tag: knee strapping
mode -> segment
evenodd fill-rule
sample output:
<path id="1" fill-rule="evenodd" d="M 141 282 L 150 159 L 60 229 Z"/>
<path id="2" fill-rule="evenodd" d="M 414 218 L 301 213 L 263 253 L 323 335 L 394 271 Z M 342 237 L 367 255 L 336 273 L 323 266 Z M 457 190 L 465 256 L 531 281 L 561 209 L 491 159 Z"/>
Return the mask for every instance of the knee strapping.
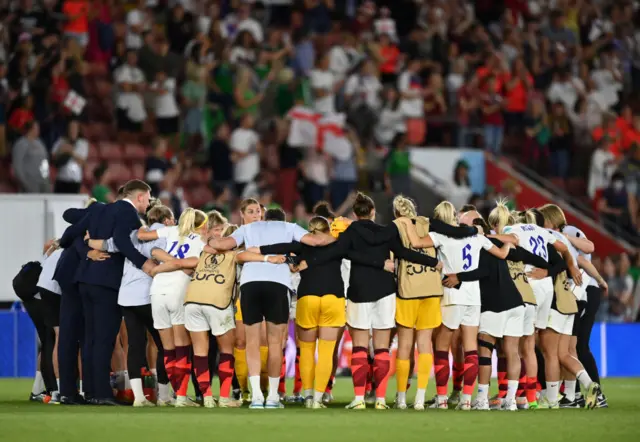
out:
<path id="1" fill-rule="evenodd" d="M 492 353 L 495 348 L 495 344 L 490 343 L 481 339 L 478 339 L 478 346 L 486 348 Z"/>
<path id="2" fill-rule="evenodd" d="M 481 357 L 483 356 L 479 357 L 479 366 L 490 366 L 492 365 L 492 361 L 491 357 Z"/>

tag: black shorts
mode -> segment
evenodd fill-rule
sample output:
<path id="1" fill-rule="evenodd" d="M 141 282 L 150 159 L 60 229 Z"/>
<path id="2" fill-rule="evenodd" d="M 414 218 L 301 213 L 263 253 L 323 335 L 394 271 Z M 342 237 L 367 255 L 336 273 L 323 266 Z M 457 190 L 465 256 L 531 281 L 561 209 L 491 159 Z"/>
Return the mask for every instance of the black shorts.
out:
<path id="1" fill-rule="evenodd" d="M 141 133 L 143 128 L 142 122 L 136 122 L 132 120 L 128 117 L 127 110 L 121 108 L 117 108 L 116 112 L 117 122 L 118 129 L 125 132 L 136 133 Z"/>
<path id="2" fill-rule="evenodd" d="M 175 134 L 179 132 L 179 116 L 174 117 L 170 117 L 166 118 L 158 117 L 156 119 L 157 132 L 161 135 L 171 135 Z"/>
<path id="3" fill-rule="evenodd" d="M 42 302 L 45 324 L 48 327 L 58 327 L 60 324 L 60 314 L 61 296 L 46 289 L 38 287 Z"/>
<path id="4" fill-rule="evenodd" d="M 247 325 L 251 325 L 262 322 L 264 320 L 276 324 L 288 324 L 290 300 L 288 287 L 279 283 L 263 281 L 258 282 L 251 282 L 244 284 L 240 287 L 241 295 L 240 299 L 243 321 Z"/>
<path id="5" fill-rule="evenodd" d="M 574 319 L 572 334 L 572 336 L 577 337 L 579 332 L 580 324 L 581 317 L 585 310 L 587 305 L 587 301 L 578 301 L 577 304 L 578 308 L 578 312 L 575 314 Z"/>

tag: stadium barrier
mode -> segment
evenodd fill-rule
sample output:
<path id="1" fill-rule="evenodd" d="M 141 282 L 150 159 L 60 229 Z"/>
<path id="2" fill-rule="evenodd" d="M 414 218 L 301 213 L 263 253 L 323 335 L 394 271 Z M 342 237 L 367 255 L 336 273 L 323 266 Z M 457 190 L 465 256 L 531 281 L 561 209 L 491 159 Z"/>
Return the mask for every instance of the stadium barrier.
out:
<path id="1" fill-rule="evenodd" d="M 38 341 L 35 329 L 28 315 L 23 309 L 21 303 L 16 302 L 10 310 L 0 310 L 0 377 L 34 377 L 37 360 Z M 640 323 L 619 324 L 605 323 L 599 323 L 594 326 L 591 338 L 591 346 L 602 377 L 640 377 L 640 356 L 637 352 L 629 351 L 629 342 L 635 342 L 640 334 Z M 348 370 L 351 351 L 351 340 L 346 332 L 340 347 L 339 370 Z M 294 375 L 295 343 L 292 324 L 291 326 L 287 346 L 287 373 L 290 378 Z M 395 342 L 391 352 L 395 355 Z M 392 364 L 395 359 L 392 354 Z"/>

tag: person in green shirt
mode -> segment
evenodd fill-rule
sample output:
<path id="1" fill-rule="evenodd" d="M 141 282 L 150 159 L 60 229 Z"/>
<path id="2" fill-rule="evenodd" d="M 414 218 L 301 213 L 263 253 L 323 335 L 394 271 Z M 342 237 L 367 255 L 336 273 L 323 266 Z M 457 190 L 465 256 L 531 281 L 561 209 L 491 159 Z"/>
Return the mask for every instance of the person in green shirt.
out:
<path id="1" fill-rule="evenodd" d="M 96 201 L 103 203 L 113 203 L 116 199 L 114 193 L 108 184 L 110 180 L 108 165 L 105 161 L 95 168 L 93 175 L 96 183 L 92 189 L 91 193 L 92 197 L 96 199 Z"/>
<path id="2" fill-rule="evenodd" d="M 227 120 L 232 122 L 233 116 L 234 72 L 233 67 L 229 60 L 230 51 L 227 47 L 222 53 L 221 60 L 213 70 L 208 82 L 208 96 L 207 98 L 209 105 L 214 105 L 219 107 Z"/>
<path id="3" fill-rule="evenodd" d="M 252 71 L 248 68 L 240 68 L 237 73 L 236 79 L 237 79 L 233 95 L 235 107 L 234 117 L 238 119 L 246 114 L 250 114 L 256 117 L 258 116 L 259 106 L 264 97 L 264 93 L 254 91 L 251 84 Z"/>
<path id="4" fill-rule="evenodd" d="M 411 183 L 410 171 L 411 167 L 409 152 L 406 145 L 406 135 L 403 133 L 397 135 L 393 143 L 394 147 L 391 151 L 387 158 L 386 164 L 385 183 L 385 190 L 391 194 L 397 194 L 410 195 Z"/>

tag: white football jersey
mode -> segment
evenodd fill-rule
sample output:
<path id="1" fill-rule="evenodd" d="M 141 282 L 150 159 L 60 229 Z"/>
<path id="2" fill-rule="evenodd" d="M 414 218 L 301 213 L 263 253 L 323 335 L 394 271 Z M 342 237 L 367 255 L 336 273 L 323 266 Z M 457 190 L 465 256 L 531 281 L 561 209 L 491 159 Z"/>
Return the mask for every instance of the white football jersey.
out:
<path id="1" fill-rule="evenodd" d="M 563 234 L 557 231 L 549 230 L 549 232 L 555 236 L 558 240 L 564 243 L 567 247 L 572 256 L 574 261 L 574 265 L 578 266 L 577 265 L 577 260 L 580 253 L 570 242 Z M 589 284 L 591 278 L 585 273 L 587 272 L 582 271 L 583 279 L 583 284 L 578 288 L 572 290 L 578 301 L 579 300 L 586 300 L 586 288 Z"/>
<path id="2" fill-rule="evenodd" d="M 583 231 L 574 226 L 567 225 L 562 229 L 562 233 L 567 235 L 571 237 L 582 238 L 587 238 Z M 587 275 L 588 282 L 588 286 L 593 286 L 598 287 L 597 280 Z M 582 256 L 590 262 L 591 262 L 592 258 L 591 254 L 587 254 L 579 250 L 578 251 L 579 256 Z"/>
<path id="3" fill-rule="evenodd" d="M 205 245 L 200 236 L 192 233 L 182 239 L 178 234 L 178 226 L 162 227 L 157 230 L 159 238 L 166 238 L 166 244 L 165 251 L 172 256 L 178 259 L 182 259 L 194 257 L 199 257 Z M 190 277 L 181 270 L 172 272 L 162 273 L 155 276 L 152 283 L 150 292 L 153 293 L 171 294 L 167 290 L 177 289 L 182 289 L 184 285 L 190 281 Z"/>
<path id="4" fill-rule="evenodd" d="M 431 231 L 429 234 L 438 253 L 438 259 L 443 262 L 443 274 L 455 274 L 475 270 L 478 268 L 481 249 L 489 250 L 495 245 L 484 236 L 478 235 L 462 239 L 454 239 Z M 442 305 L 481 305 L 480 294 L 479 281 L 470 281 L 468 282 L 462 282 L 459 289 L 451 288 L 444 288 L 444 293 L 442 301 Z"/>
<path id="5" fill-rule="evenodd" d="M 525 249 L 531 253 L 549 261 L 548 252 L 548 244 L 554 244 L 556 241 L 556 237 L 547 230 L 536 225 L 532 224 L 514 224 L 516 225 L 506 226 L 503 230 L 503 234 L 513 234 L 518 238 L 519 246 Z M 532 266 L 527 266 L 526 271 L 530 270 Z"/>

